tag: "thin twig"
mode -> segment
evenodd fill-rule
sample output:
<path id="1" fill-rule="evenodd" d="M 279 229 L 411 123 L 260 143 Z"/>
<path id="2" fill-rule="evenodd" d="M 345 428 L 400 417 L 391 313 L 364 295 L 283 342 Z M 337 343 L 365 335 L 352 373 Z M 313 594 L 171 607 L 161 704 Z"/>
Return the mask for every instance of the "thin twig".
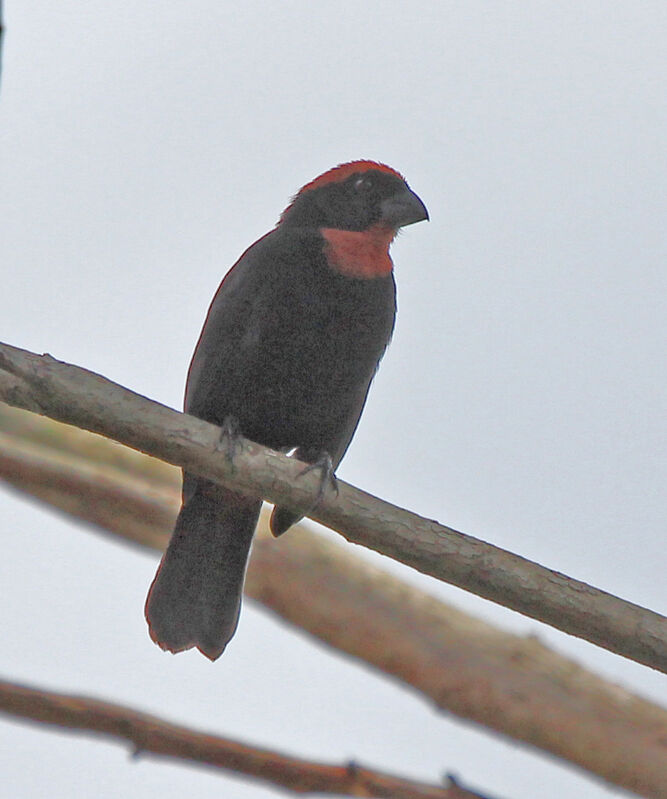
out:
<path id="1" fill-rule="evenodd" d="M 486 799 L 482 795 L 463 788 L 454 781 L 445 787 L 418 782 L 351 764 L 339 766 L 315 763 L 176 725 L 129 708 L 84 697 L 59 694 L 0 680 L 0 711 L 12 716 L 81 731 L 87 731 L 131 742 L 135 757 L 147 753 L 184 760 L 249 776 L 296 793 L 335 794 L 362 797 L 384 797 L 390 799 Z"/>

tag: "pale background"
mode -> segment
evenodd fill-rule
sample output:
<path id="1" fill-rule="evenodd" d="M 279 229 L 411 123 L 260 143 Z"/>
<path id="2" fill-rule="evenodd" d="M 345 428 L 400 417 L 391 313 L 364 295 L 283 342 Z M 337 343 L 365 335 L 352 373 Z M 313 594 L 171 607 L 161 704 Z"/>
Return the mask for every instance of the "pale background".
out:
<path id="1" fill-rule="evenodd" d="M 379 159 L 402 171 L 430 209 L 432 221 L 409 228 L 393 248 L 400 298 L 396 333 L 339 476 L 376 494 L 656 610 L 667 610 L 665 570 L 665 306 L 667 142 L 666 2 L 251 2 L 130 0 L 45 3 L 9 2 L 0 113 L 0 236 L 2 265 L 0 339 L 92 369 L 170 406 L 180 407 L 186 368 L 210 299 L 222 275 L 246 246 L 268 230 L 299 186 L 338 162 L 360 157 Z M 430 781 L 448 770 L 491 794 L 516 799 L 620 795 L 564 764 L 442 715 L 415 694 L 317 645 L 246 601 L 238 633 L 224 656 L 213 665 L 197 654 L 164 655 L 147 638 L 141 608 L 158 559 L 106 541 L 3 490 L 0 495 L 2 528 L 1 676 L 126 703 L 177 721 L 306 757 L 366 764 Z M 0 776 L 13 797 L 271 797 L 279 794 L 258 784 L 146 758 L 134 762 L 121 746 L 0 720 Z M 409 580 L 510 630 L 533 635 L 633 690 L 666 703 L 665 677 L 459 591 L 381 560 Z"/>

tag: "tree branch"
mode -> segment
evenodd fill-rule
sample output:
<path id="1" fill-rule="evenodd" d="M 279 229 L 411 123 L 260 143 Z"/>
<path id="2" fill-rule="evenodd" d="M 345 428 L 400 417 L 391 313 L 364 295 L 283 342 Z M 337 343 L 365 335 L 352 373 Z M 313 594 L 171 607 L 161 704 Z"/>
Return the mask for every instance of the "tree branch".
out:
<path id="1" fill-rule="evenodd" d="M 508 634 L 427 595 L 363 561 L 347 547 L 329 542 L 304 526 L 276 542 L 268 532 L 265 511 L 252 555 L 245 589 L 249 595 L 319 639 L 408 684 L 443 709 L 554 754 L 613 783 L 648 797 L 662 797 L 667 779 L 667 711 L 609 683 L 540 644 L 536 639 Z M 0 405 L 0 459 L 0 478 L 78 517 L 103 526 L 135 542 L 162 550 L 179 504 L 179 470 L 96 436 Z"/>
<path id="2" fill-rule="evenodd" d="M 667 673 L 667 618 L 546 568 L 526 559 L 399 508 L 339 481 L 340 493 L 328 496 L 308 515 L 342 533 L 344 537 L 396 559 L 424 573 L 453 584 L 609 650 Z M 309 508 L 316 493 L 318 478 L 312 473 L 297 480 L 301 466 L 295 461 L 247 440 L 231 465 L 218 453 L 219 429 L 200 420 L 173 411 L 86 370 L 1 343 L 0 348 L 0 398 L 6 402 L 109 437 L 242 492 L 297 508 Z"/>
<path id="3" fill-rule="evenodd" d="M 134 756 L 139 756 L 146 752 L 243 774 L 298 793 L 315 793 L 365 797 L 382 797 L 392 799 L 486 799 L 481 795 L 463 788 L 454 780 L 449 787 L 439 787 L 360 767 L 353 763 L 343 766 L 321 764 L 286 756 L 273 751 L 254 747 L 232 740 L 202 733 L 125 707 L 84 697 L 65 695 L 0 681 L 0 711 L 12 716 L 81 731 L 88 731 L 131 742 Z"/>

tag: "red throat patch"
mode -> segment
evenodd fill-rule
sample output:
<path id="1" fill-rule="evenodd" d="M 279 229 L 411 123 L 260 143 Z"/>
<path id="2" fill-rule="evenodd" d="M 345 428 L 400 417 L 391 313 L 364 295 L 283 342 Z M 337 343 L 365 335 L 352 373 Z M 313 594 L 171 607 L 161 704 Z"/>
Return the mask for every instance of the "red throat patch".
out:
<path id="1" fill-rule="evenodd" d="M 394 230 L 376 225 L 364 231 L 349 231 L 332 228 L 321 228 L 320 232 L 325 240 L 324 253 L 330 266 L 335 270 L 349 277 L 365 279 L 371 279 L 386 276 L 392 271 L 393 263 L 389 253 L 389 247 L 396 234 Z"/>

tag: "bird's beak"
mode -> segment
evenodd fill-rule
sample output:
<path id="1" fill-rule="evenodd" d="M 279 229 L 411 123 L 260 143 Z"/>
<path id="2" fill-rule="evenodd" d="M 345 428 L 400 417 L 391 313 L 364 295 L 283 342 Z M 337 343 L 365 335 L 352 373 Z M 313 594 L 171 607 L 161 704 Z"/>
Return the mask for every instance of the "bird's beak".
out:
<path id="1" fill-rule="evenodd" d="M 406 186 L 395 194 L 381 202 L 381 224 L 395 229 L 429 219 L 429 214 L 424 204 L 418 196 Z"/>

